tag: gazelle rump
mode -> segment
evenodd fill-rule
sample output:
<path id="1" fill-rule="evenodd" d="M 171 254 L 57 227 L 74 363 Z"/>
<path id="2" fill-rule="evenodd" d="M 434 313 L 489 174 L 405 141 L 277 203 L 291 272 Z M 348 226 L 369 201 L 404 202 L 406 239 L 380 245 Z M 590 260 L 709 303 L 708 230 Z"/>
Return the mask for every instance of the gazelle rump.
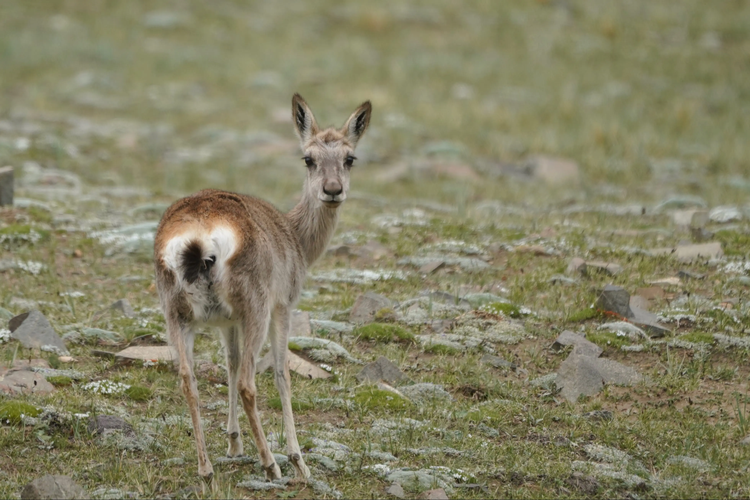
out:
<path id="1" fill-rule="evenodd" d="M 238 395 L 246 413 L 266 476 L 270 479 L 280 478 L 281 474 L 267 443 L 256 406 L 255 363 L 264 342 L 269 337 L 274 363 L 274 378 L 280 396 L 289 457 L 297 477 L 306 478 L 310 475 L 299 448 L 291 406 L 291 384 L 286 358 L 291 313 L 302 289 L 307 269 L 325 250 L 333 234 L 338 219 L 338 208 L 346 198 L 356 144 L 369 125 L 371 106 L 369 101 L 359 106 L 341 129 L 320 129 L 309 107 L 302 97 L 295 93 L 292 102 L 293 123 L 301 145 L 307 172 L 301 200 L 287 215 L 261 199 L 225 191 L 207 189 L 177 201 L 165 212 L 157 230 L 154 253 L 157 289 L 166 320 L 168 339 L 177 352 L 181 385 L 187 401 L 196 439 L 199 475 L 210 480 L 213 469 L 207 454 L 204 434 L 201 424 L 197 385 L 193 370 L 194 329 L 200 325 L 220 328 L 225 349 L 229 391 L 228 456 L 235 457 L 244 454 L 237 411 Z"/>

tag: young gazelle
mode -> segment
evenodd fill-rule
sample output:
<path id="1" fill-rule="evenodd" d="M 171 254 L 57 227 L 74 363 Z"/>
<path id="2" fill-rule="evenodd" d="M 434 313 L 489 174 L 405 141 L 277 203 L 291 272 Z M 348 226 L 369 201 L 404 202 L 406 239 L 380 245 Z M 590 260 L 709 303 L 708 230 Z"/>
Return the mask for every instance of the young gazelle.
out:
<path id="1" fill-rule="evenodd" d="M 238 393 L 246 413 L 266 476 L 270 479 L 280 478 L 281 474 L 267 443 L 256 406 L 255 362 L 268 335 L 273 353 L 275 382 L 281 399 L 288 454 L 298 478 L 308 478 L 310 473 L 301 456 L 292 413 L 290 377 L 286 357 L 291 312 L 300 294 L 308 267 L 322 254 L 331 238 L 338 219 L 338 208 L 346 199 L 355 146 L 369 124 L 371 109 L 369 101 L 360 105 L 340 130 L 331 127 L 321 131 L 307 103 L 296 93 L 292 100 L 293 121 L 302 149 L 307 170 L 302 199 L 289 213 L 284 214 L 262 199 L 209 188 L 177 201 L 165 213 L 159 225 L 155 240 L 156 283 L 167 325 L 168 337 L 178 356 L 181 386 L 187 400 L 196 439 L 199 475 L 209 480 L 214 474 L 208 457 L 200 416 L 197 386 L 193 371 L 194 327 L 206 325 L 219 327 L 223 336 L 229 384 L 228 457 L 243 455 L 237 411 Z"/>

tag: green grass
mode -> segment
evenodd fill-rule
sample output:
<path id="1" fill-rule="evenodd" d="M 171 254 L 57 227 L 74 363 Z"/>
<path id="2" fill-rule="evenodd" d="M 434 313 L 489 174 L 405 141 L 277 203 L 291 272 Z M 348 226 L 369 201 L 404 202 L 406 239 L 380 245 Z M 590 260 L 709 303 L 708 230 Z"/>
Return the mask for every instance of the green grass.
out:
<path id="1" fill-rule="evenodd" d="M 72 385 L 73 381 L 70 377 L 59 375 L 55 376 L 50 376 L 46 377 L 46 380 L 56 387 L 63 387 Z"/>
<path id="2" fill-rule="evenodd" d="M 22 401 L 6 401 L 0 404 L 0 423 L 7 425 L 19 425 L 22 421 L 22 416 L 36 417 L 41 413 L 40 409 L 33 405 Z"/>
<path id="3" fill-rule="evenodd" d="M 381 411 L 385 410 L 392 411 L 398 411 L 403 410 L 410 405 L 409 401 L 390 391 L 368 387 L 357 392 L 354 397 L 354 402 L 364 409 L 375 411 Z"/>

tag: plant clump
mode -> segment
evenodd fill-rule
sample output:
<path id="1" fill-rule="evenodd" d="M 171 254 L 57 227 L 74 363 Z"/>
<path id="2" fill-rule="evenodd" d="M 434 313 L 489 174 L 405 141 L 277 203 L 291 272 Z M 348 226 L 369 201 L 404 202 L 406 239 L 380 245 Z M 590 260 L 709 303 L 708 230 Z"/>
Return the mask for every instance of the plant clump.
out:
<path id="1" fill-rule="evenodd" d="M 401 397 L 396 393 L 371 387 L 368 387 L 356 393 L 354 397 L 354 402 L 359 405 L 365 408 L 372 409 L 401 410 L 408 407 L 409 401 Z"/>
<path id="2" fill-rule="evenodd" d="M 40 409 L 28 403 L 20 401 L 8 401 L 0 405 L 0 422 L 10 425 L 17 425 L 22 423 L 24 417 L 36 417 L 41 413 Z"/>
<path id="3" fill-rule="evenodd" d="M 373 323 L 358 327 L 353 331 L 353 335 L 357 336 L 363 340 L 379 342 L 413 342 L 415 338 L 413 333 L 398 325 L 382 323 Z"/>
<path id="4" fill-rule="evenodd" d="M 145 386 L 133 385 L 124 390 L 124 394 L 129 398 L 134 401 L 145 401 L 151 398 L 153 391 Z"/>
<path id="5" fill-rule="evenodd" d="M 46 377 L 46 380 L 56 387 L 63 387 L 72 385 L 73 381 L 70 377 L 62 375 L 55 375 Z"/>
<path id="6" fill-rule="evenodd" d="M 514 304 L 502 302 L 493 302 L 481 306 L 478 310 L 497 315 L 501 315 L 516 319 L 529 315 L 531 311 L 524 307 L 520 307 Z"/>

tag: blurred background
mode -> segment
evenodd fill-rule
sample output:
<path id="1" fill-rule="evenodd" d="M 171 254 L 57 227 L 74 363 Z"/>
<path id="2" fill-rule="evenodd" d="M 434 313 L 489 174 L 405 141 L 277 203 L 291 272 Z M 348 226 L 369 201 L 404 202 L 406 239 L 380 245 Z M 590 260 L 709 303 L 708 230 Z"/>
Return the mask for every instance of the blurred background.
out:
<path id="1" fill-rule="evenodd" d="M 28 172 L 38 167 L 68 171 L 86 185 L 140 188 L 149 193 L 171 198 L 208 186 L 261 195 L 288 207 L 301 185 L 304 172 L 290 118 L 290 99 L 298 91 L 308 100 L 320 123 L 340 126 L 359 103 L 370 98 L 374 107 L 373 122 L 357 153 L 361 160 L 351 185 L 356 195 L 428 199 L 467 206 L 487 200 L 545 205 L 600 201 L 654 203 L 673 195 L 697 195 L 711 204 L 744 202 L 750 190 L 750 2 L 741 0 L 521 1 L 499 2 L 495 0 L 355 1 L 61 1 L 41 0 L 0 3 L 0 162 Z"/>

